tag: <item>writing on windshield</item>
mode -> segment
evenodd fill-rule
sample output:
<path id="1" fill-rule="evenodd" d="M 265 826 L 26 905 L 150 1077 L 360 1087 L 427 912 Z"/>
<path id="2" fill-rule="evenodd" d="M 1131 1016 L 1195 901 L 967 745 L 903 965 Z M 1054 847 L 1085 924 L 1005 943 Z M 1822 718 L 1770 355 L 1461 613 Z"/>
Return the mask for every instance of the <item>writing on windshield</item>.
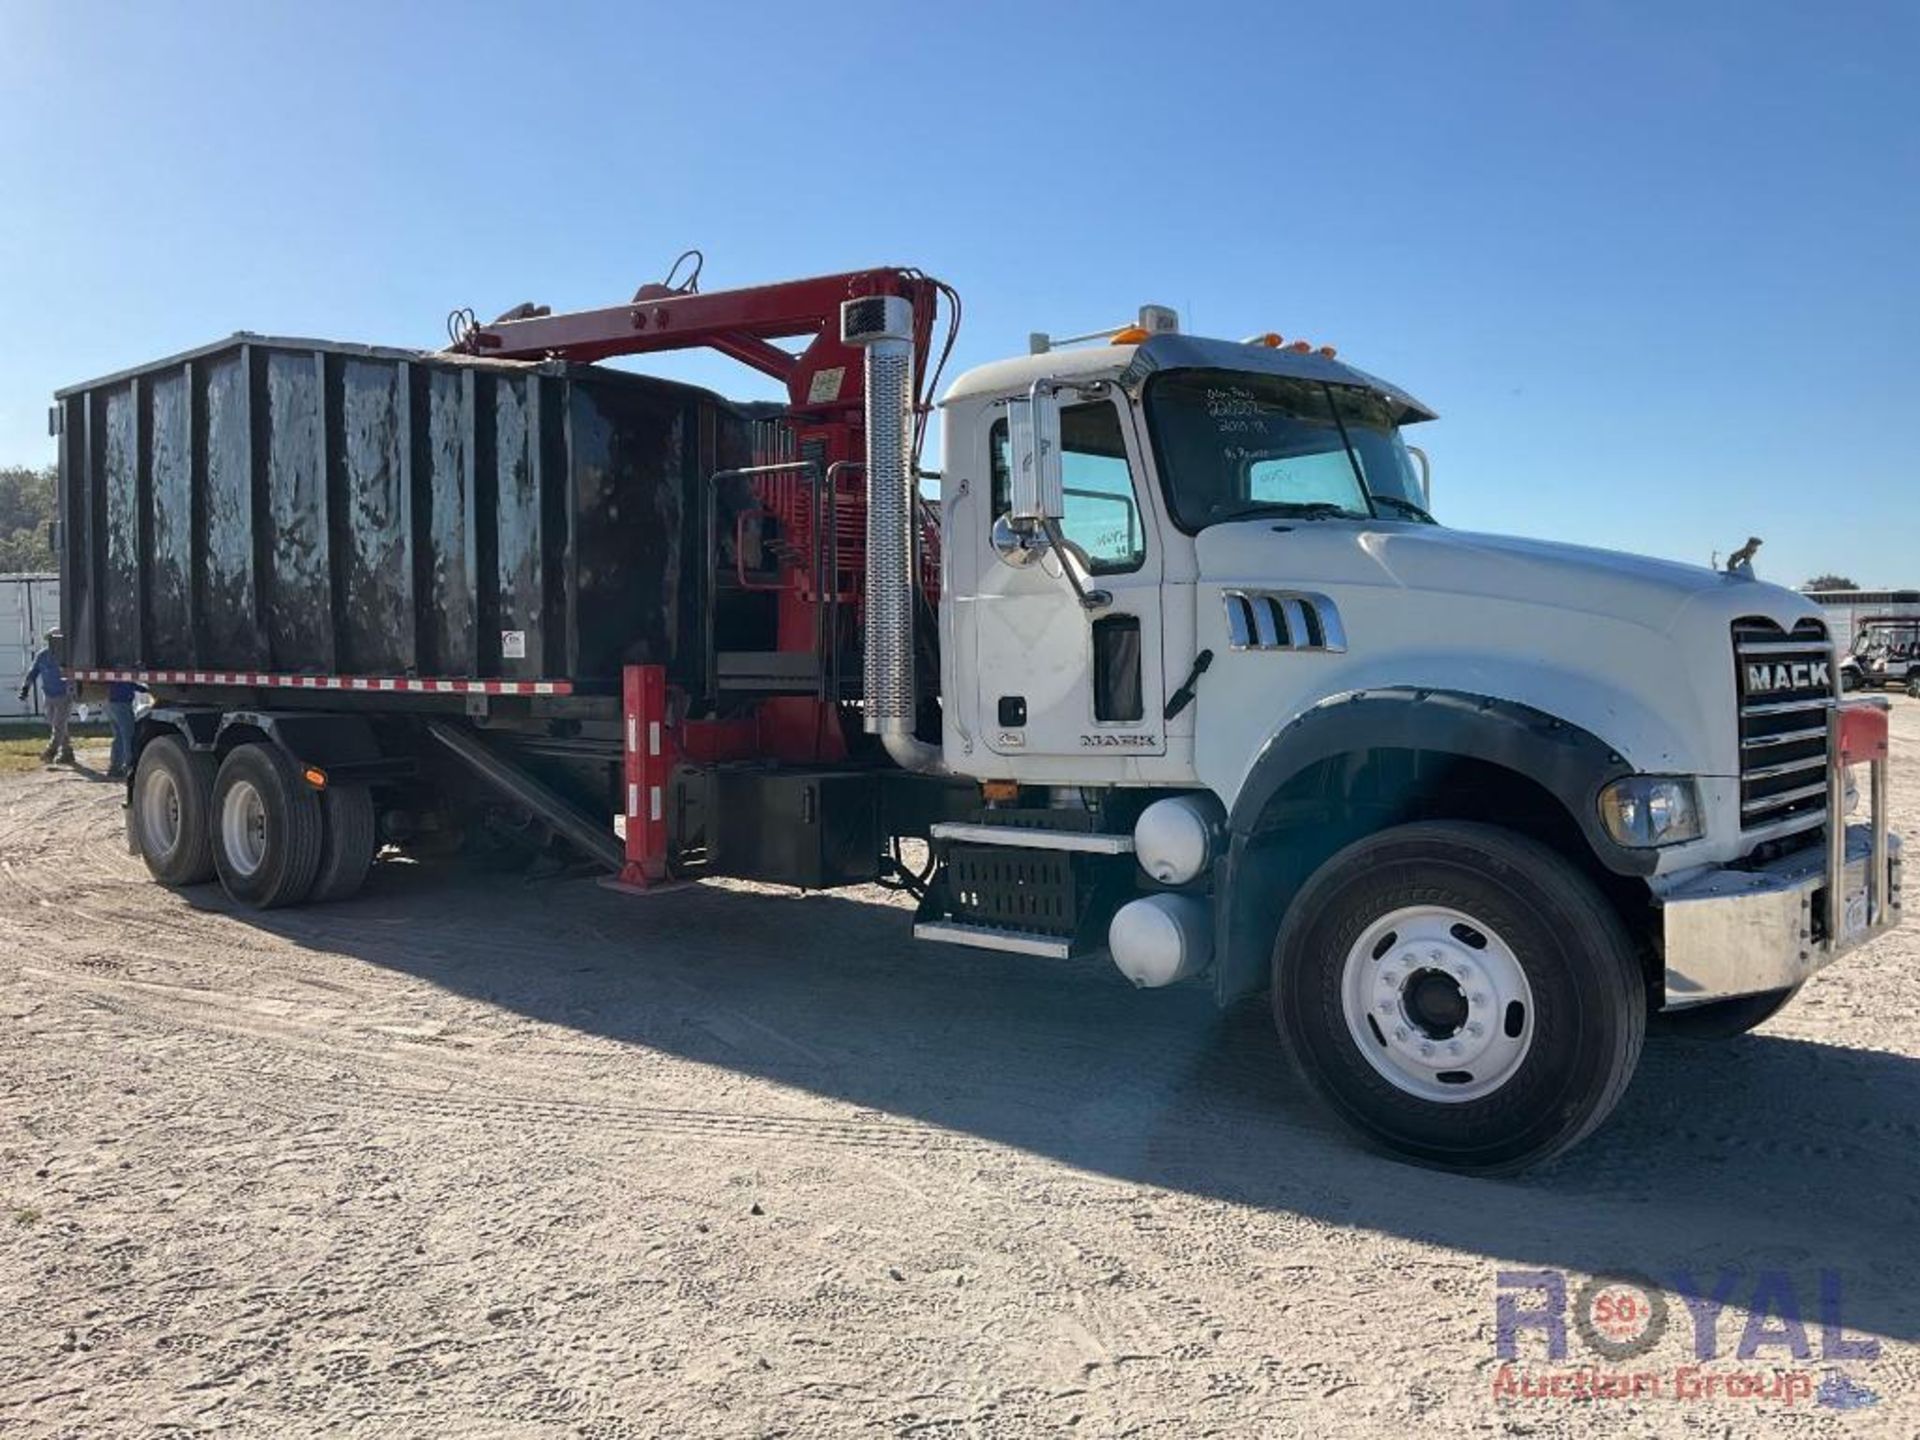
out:
<path id="1" fill-rule="evenodd" d="M 1147 385 L 1147 412 L 1171 509 L 1187 531 L 1265 511 L 1283 514 L 1424 517 L 1418 484 L 1387 402 L 1365 391 L 1294 378 L 1234 372 L 1174 371 L 1156 377 Z"/>

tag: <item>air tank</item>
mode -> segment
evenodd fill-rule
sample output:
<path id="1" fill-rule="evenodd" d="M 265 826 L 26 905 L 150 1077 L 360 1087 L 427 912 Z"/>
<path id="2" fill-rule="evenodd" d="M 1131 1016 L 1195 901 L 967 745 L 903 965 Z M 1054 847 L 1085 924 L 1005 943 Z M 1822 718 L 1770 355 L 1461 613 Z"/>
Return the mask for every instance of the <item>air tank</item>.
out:
<path id="1" fill-rule="evenodd" d="M 1225 828 L 1226 812 L 1219 799 L 1210 793 L 1203 792 L 1158 800 L 1142 811 L 1134 830 L 1136 860 L 1149 877 L 1163 884 L 1183 885 L 1201 876 L 1212 862 Z"/>
<path id="2" fill-rule="evenodd" d="M 1211 962 L 1213 939 L 1211 904 L 1205 897 L 1165 893 L 1136 898 L 1120 908 L 1109 925 L 1108 946 L 1116 967 L 1139 988 L 1157 988 L 1200 974 Z"/>

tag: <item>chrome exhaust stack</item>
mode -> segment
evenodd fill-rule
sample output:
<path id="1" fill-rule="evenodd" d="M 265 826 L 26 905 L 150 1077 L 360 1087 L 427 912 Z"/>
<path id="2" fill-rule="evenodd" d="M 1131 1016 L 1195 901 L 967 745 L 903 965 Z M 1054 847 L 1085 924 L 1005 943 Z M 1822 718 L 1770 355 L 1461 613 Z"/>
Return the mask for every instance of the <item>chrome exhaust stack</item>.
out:
<path id="1" fill-rule="evenodd" d="M 917 740 L 914 647 L 915 532 L 917 513 L 913 459 L 914 403 L 914 316 L 911 302 L 898 296 L 870 296 L 841 304 L 841 340 L 864 351 L 867 510 L 864 651 L 865 730 L 879 736 L 890 756 L 904 768 L 925 773 L 944 773 L 941 747 Z"/>

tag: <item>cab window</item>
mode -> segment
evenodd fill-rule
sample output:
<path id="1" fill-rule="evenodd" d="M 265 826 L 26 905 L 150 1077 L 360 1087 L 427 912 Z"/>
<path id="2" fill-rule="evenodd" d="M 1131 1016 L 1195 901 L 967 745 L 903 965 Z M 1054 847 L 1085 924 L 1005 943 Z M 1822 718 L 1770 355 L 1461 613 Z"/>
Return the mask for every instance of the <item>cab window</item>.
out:
<path id="1" fill-rule="evenodd" d="M 1062 408 L 1061 421 L 1065 514 L 1061 521 L 1062 536 L 1086 556 L 1087 568 L 1094 574 L 1127 572 L 1140 568 L 1146 558 L 1144 529 L 1131 478 L 1118 411 L 1108 402 L 1095 402 Z M 993 504 L 996 517 L 1010 509 L 1010 444 L 1007 420 L 996 420 L 990 433 Z"/>

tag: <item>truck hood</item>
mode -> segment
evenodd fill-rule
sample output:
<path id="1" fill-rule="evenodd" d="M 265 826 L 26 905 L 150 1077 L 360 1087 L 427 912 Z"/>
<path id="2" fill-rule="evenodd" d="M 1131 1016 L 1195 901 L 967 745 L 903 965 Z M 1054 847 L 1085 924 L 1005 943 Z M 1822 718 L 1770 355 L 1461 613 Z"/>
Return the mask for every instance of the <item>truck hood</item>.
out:
<path id="1" fill-rule="evenodd" d="M 1584 729 L 1643 773 L 1700 775 L 1727 844 L 1738 843 L 1738 738 L 1732 622 L 1762 616 L 1785 628 L 1820 611 L 1806 597 L 1774 585 L 1693 566 L 1576 546 L 1395 521 L 1261 521 L 1214 526 L 1196 537 L 1196 646 L 1216 652 L 1196 717 L 1196 769 L 1223 798 L 1237 795 L 1251 757 L 1290 719 L 1338 695 L 1393 688 L 1444 690 L 1517 702 Z M 1235 645 L 1223 590 L 1302 592 L 1338 619 L 1342 645 L 1319 650 Z M 1670 847 L 1661 864 L 1700 863 L 1688 847 Z"/>
<path id="2" fill-rule="evenodd" d="M 1665 634 L 1691 609 L 1704 609 L 1730 620 L 1735 614 L 1763 614 L 1787 622 L 1819 611 L 1795 592 L 1699 566 L 1588 547 L 1394 521 L 1251 521 L 1211 527 L 1196 539 L 1201 575 L 1222 583 L 1272 581 L 1307 587 L 1380 586 L 1601 616 Z"/>

